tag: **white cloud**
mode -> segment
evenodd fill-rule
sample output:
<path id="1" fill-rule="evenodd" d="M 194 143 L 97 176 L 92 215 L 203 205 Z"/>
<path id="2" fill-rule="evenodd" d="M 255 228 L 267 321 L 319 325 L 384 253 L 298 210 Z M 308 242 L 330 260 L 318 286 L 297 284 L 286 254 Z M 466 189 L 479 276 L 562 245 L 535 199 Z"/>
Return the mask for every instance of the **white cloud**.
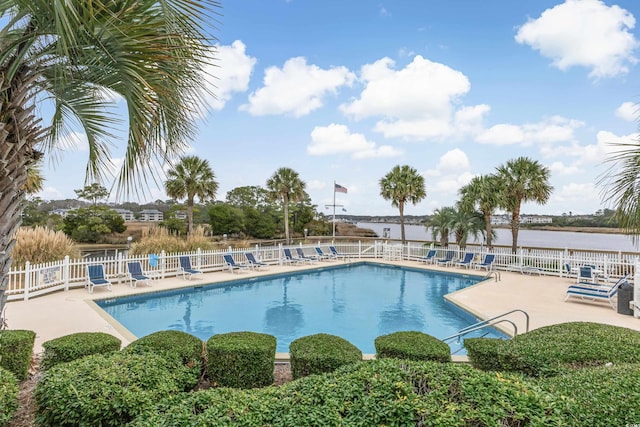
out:
<path id="1" fill-rule="evenodd" d="M 207 66 L 205 79 L 207 80 L 207 86 L 214 96 L 207 95 L 206 104 L 213 110 L 222 110 L 227 102 L 231 99 L 234 93 L 241 93 L 247 91 L 251 75 L 256 62 L 256 58 L 246 55 L 246 45 L 241 40 L 236 40 L 230 45 L 216 45 L 217 53 L 211 53 L 218 59 Z"/>
<path id="2" fill-rule="evenodd" d="M 580 201 L 578 202 L 592 201 L 596 203 L 600 202 L 599 192 L 594 183 L 570 183 L 565 185 L 553 192 L 550 202 L 556 201 L 565 202 Z"/>
<path id="3" fill-rule="evenodd" d="M 441 156 L 435 169 L 428 170 L 423 172 L 423 176 L 432 178 L 434 179 L 426 179 L 428 192 L 435 192 L 447 195 L 455 195 L 461 187 L 469 183 L 475 175 L 470 172 L 470 164 L 466 153 L 457 148 L 447 152 Z"/>
<path id="4" fill-rule="evenodd" d="M 617 117 L 621 118 L 627 121 L 634 121 L 640 117 L 640 105 L 630 102 L 624 102 L 617 108 L 615 113 Z"/>
<path id="5" fill-rule="evenodd" d="M 378 146 L 373 142 L 367 140 L 365 136 L 359 133 L 351 133 L 347 126 L 338 124 L 331 124 L 324 127 L 319 126 L 315 127 L 311 133 L 311 142 L 307 148 L 308 154 L 319 156 L 344 153 L 351 153 L 353 158 L 390 157 L 395 157 L 403 153 L 391 146 Z"/>
<path id="6" fill-rule="evenodd" d="M 338 88 L 345 85 L 351 85 L 356 76 L 345 67 L 333 67 L 329 69 L 323 69 L 315 65 L 308 65 L 304 57 L 297 57 L 287 60 L 282 68 L 273 66 L 265 69 L 264 86 L 251 94 L 249 98 L 249 103 L 242 105 L 240 109 L 256 116 L 269 115 L 279 115 L 286 114 L 298 117 L 306 115 L 322 106 L 324 97 L 330 93 L 337 93 Z"/>
<path id="7" fill-rule="evenodd" d="M 44 188 L 43 187 L 43 191 L 38 192 L 36 196 L 44 200 L 60 200 L 65 198 L 62 192 L 56 188 L 54 187 L 49 186 Z"/>
<path id="8" fill-rule="evenodd" d="M 607 6 L 602 0 L 566 0 L 565 2 L 544 11 L 538 19 L 531 19 L 518 30 L 515 39 L 518 43 L 527 44 L 547 58 L 551 58 L 554 66 L 562 70 L 575 66 L 582 66 L 591 69 L 589 76 L 596 78 L 609 77 L 628 72 L 628 66 L 637 62 L 634 51 L 640 45 L 631 32 L 635 25 L 635 19 L 631 13 L 617 5 Z"/>
<path id="9" fill-rule="evenodd" d="M 581 168 L 580 168 L 575 165 L 567 165 L 563 162 L 559 161 L 556 161 L 547 166 L 551 172 L 552 176 L 563 175 L 573 175 L 581 172 Z"/>
<path id="10" fill-rule="evenodd" d="M 560 142 L 571 141 L 575 138 L 575 130 L 583 126 L 583 122 L 558 116 L 554 116 L 541 122 L 521 125 L 507 124 L 501 124 L 495 125 L 479 133 L 476 138 L 477 142 L 485 144 L 502 145 L 522 144 L 527 145 L 536 144 L 551 144 Z"/>
<path id="11" fill-rule="evenodd" d="M 61 142 L 60 147 L 62 150 L 75 151 L 88 151 L 89 149 L 88 141 L 86 133 L 74 132 L 61 136 Z"/>
<path id="12" fill-rule="evenodd" d="M 325 182 L 324 181 L 316 180 L 311 180 L 306 182 L 306 186 L 308 190 L 321 190 L 326 188 L 327 186 Z"/>

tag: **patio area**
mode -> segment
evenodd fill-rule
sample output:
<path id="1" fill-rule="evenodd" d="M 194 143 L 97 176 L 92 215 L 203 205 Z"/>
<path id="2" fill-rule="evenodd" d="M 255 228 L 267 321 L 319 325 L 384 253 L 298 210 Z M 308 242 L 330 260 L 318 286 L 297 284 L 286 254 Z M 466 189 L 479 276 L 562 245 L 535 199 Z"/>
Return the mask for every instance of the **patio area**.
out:
<path id="1" fill-rule="evenodd" d="M 125 346 L 137 338 L 100 309 L 92 300 L 181 288 L 226 281 L 302 270 L 337 264 L 345 261 L 339 261 L 291 266 L 270 265 L 265 271 L 253 270 L 232 274 L 228 271 L 208 273 L 188 281 L 180 276 L 153 281 L 151 287 L 140 283 L 137 288 L 132 288 L 125 282 L 115 282 L 112 293 L 104 288 L 97 288 L 92 295 L 83 288 L 61 291 L 24 301 L 12 301 L 7 304 L 6 315 L 9 329 L 28 329 L 36 332 L 35 352 L 40 354 L 44 341 L 77 332 L 106 332 L 119 338 Z M 447 299 L 482 319 L 487 319 L 515 309 L 523 310 L 530 315 L 530 330 L 552 324 L 575 321 L 598 322 L 640 330 L 640 319 L 619 314 L 606 302 L 590 303 L 574 299 L 564 303 L 567 286 L 575 282 L 566 278 L 532 275 L 501 271 L 499 282 L 493 276 L 479 284 L 448 295 Z M 485 276 L 486 272 L 472 269 L 427 265 L 414 261 L 387 261 L 375 260 L 380 263 Z M 516 324 L 520 333 L 525 331 L 525 317 L 520 313 L 514 313 L 507 318 Z M 508 326 L 504 332 L 512 333 Z"/>

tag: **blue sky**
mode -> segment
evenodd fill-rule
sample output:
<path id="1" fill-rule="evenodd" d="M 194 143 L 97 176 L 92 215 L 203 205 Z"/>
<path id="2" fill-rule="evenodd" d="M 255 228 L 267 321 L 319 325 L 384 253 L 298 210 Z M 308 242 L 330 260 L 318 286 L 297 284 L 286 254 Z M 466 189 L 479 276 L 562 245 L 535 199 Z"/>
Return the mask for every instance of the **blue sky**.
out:
<path id="1" fill-rule="evenodd" d="M 420 204 L 407 206 L 404 214 L 423 215 L 456 202 L 459 188 L 476 175 L 487 174 L 509 159 L 525 155 L 549 167 L 554 191 L 547 205 L 524 204 L 523 213 L 592 213 L 604 206 L 596 181 L 610 166 L 602 162 L 615 149 L 609 144 L 638 138 L 638 104 L 640 100 L 640 3 L 636 0 L 602 1 L 598 0 L 534 1 L 491 0 L 411 1 L 376 2 L 363 0 L 237 0 L 224 2 L 216 32 L 218 53 L 209 83 L 217 96 L 199 124 L 199 132 L 189 152 L 209 160 L 220 185 L 216 200 L 224 200 L 227 191 L 239 186 L 263 185 L 279 167 L 290 167 L 298 171 L 312 199 L 322 212 L 331 213 L 323 206 L 333 203 L 333 181 L 348 188 L 348 194 L 337 193 L 335 200 L 353 215 L 397 215 L 398 211 L 379 196 L 379 180 L 396 165 L 411 165 L 425 177 L 427 196 Z M 74 189 L 83 187 L 87 153 L 82 133 L 74 136 L 76 144 L 46 167 L 46 189 L 39 195 L 45 199 L 75 198 Z M 115 141 L 113 164 L 121 163 L 123 141 Z M 147 200 L 166 199 L 163 189 L 150 188 Z"/>

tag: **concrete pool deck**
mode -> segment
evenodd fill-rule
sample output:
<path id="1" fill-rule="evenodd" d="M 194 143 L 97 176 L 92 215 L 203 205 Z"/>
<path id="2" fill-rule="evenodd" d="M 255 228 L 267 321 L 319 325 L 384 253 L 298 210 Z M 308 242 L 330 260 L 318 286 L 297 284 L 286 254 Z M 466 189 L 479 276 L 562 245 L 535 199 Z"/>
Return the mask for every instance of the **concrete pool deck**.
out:
<path id="1" fill-rule="evenodd" d="M 262 271 L 245 271 L 232 275 L 228 270 L 208 273 L 188 281 L 181 276 L 152 281 L 152 287 L 140 283 L 137 288 L 130 288 L 126 282 L 114 283 L 112 293 L 105 288 L 97 288 L 90 295 L 84 287 L 57 292 L 23 301 L 12 301 L 7 304 L 5 315 L 9 329 L 26 329 L 36 332 L 35 353 L 42 353 L 42 344 L 49 340 L 77 332 L 106 332 L 122 340 L 123 347 L 137 338 L 100 309 L 94 300 L 181 288 L 185 288 L 226 281 L 313 269 L 318 267 L 342 264 L 343 260 L 295 266 L 273 265 Z M 640 319 L 619 314 L 606 302 L 590 303 L 574 299 L 564 302 L 567 286 L 572 283 L 569 279 L 552 276 L 524 275 L 519 273 L 500 271 L 500 282 L 493 277 L 479 284 L 447 295 L 447 299 L 482 319 L 487 319 L 515 309 L 525 310 L 530 315 L 530 329 L 553 324 L 575 321 L 589 321 L 625 327 L 640 331 Z M 484 270 L 428 265 L 414 261 L 393 261 L 371 260 L 372 262 L 456 273 L 486 275 Z M 525 332 L 525 317 L 519 312 L 506 317 L 516 324 L 520 333 Z M 514 329 L 505 323 L 504 331 L 512 335 Z"/>

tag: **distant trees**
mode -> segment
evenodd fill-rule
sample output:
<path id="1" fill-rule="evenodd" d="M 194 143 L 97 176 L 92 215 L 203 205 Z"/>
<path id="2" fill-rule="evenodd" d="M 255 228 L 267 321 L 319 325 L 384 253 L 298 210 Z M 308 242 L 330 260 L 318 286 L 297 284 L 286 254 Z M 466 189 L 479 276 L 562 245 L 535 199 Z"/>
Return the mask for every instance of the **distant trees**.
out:
<path id="1" fill-rule="evenodd" d="M 104 236 L 115 232 L 120 233 L 126 230 L 124 219 L 115 211 L 105 206 L 91 206 L 86 208 L 80 208 L 69 212 L 62 222 L 62 231 L 67 235 L 77 242 L 84 243 L 99 243 Z"/>
<path id="2" fill-rule="evenodd" d="M 90 201 L 95 206 L 99 201 L 104 200 L 109 196 L 109 191 L 104 187 L 97 183 L 93 183 L 93 184 L 86 186 L 81 189 L 75 189 L 74 191 L 78 197 L 78 198 Z"/>
<path id="3" fill-rule="evenodd" d="M 393 207 L 399 208 L 401 229 L 401 238 L 403 245 L 405 242 L 404 209 L 406 203 L 416 204 L 426 197 L 426 193 L 424 177 L 421 176 L 416 169 L 407 165 L 397 165 L 379 181 L 381 196 L 386 200 L 390 200 Z"/>
<path id="4" fill-rule="evenodd" d="M 289 215 L 289 204 L 292 202 L 304 201 L 306 194 L 304 190 L 306 185 L 300 178 L 297 172 L 290 168 L 282 167 L 277 170 L 266 182 L 266 186 L 269 192 L 270 198 L 277 201 L 282 204 L 284 213 L 285 241 L 290 244 Z"/>
<path id="5" fill-rule="evenodd" d="M 218 187 L 218 183 L 208 161 L 195 156 L 184 156 L 174 167 L 167 172 L 168 179 L 165 183 L 165 189 L 168 196 L 178 200 L 182 199 L 186 199 L 187 214 L 187 233 L 191 234 L 193 230 L 193 216 L 194 200 L 197 196 L 201 201 L 214 200 Z"/>

